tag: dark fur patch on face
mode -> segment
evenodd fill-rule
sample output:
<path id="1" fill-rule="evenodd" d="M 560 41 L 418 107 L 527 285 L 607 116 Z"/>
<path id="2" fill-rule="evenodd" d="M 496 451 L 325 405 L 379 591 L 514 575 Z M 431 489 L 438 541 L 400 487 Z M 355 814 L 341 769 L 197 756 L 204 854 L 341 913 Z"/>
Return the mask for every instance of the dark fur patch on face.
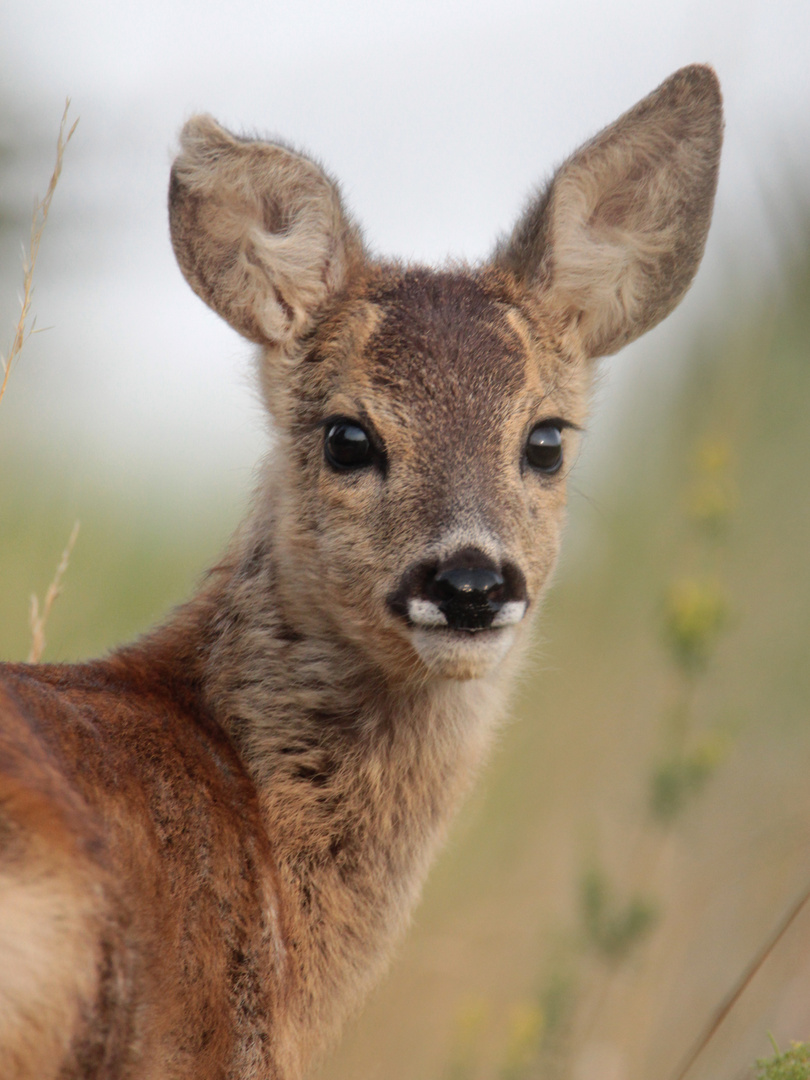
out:
<path id="1" fill-rule="evenodd" d="M 444 391 L 464 390 L 479 400 L 488 399 L 492 401 L 506 393 L 519 391 L 525 381 L 525 356 L 523 348 L 507 322 L 505 298 L 466 272 L 434 272 L 421 268 L 403 272 L 392 281 L 380 283 L 367 298 L 384 312 L 382 324 L 371 339 L 366 354 L 371 364 L 371 382 L 383 389 L 408 389 L 434 399 Z"/>

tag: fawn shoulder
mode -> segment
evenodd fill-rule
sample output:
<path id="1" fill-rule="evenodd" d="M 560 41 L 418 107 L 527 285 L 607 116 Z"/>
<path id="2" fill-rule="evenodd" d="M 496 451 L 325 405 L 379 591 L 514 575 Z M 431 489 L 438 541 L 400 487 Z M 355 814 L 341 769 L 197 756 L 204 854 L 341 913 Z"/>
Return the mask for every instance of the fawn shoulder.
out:
<path id="1" fill-rule="evenodd" d="M 568 471 L 587 412 L 593 363 L 656 324 L 680 301 L 698 268 L 711 216 L 722 135 L 721 95 L 710 68 L 686 67 L 566 160 L 483 265 L 435 270 L 372 258 L 334 183 L 314 161 L 279 144 L 234 137 L 204 115 L 186 124 L 169 186 L 171 233 L 178 262 L 193 290 L 258 348 L 258 379 L 275 434 L 248 517 L 196 595 L 147 636 L 101 660 L 75 665 L 4 665 L 0 675 L 0 1075 L 6 1080 L 162 1078 L 296 1080 L 377 978 L 409 918 L 431 860 L 506 708 L 510 683 L 559 551 Z"/>

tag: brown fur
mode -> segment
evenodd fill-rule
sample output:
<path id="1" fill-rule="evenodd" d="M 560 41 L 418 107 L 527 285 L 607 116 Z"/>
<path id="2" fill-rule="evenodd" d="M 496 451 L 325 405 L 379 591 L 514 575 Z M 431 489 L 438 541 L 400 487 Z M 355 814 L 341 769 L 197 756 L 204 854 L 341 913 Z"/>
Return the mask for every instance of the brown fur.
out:
<path id="1" fill-rule="evenodd" d="M 233 326 L 262 345 L 259 380 L 278 436 L 248 518 L 199 594 L 146 638 L 104 660 L 72 667 L 7 665 L 0 686 L 0 1073 L 4 1080 L 298 1078 L 378 976 L 409 918 L 431 860 L 505 710 L 509 684 L 560 546 L 567 468 L 550 475 L 529 467 L 523 448 L 535 424 L 555 421 L 569 460 L 586 413 L 592 358 L 617 348 L 662 318 L 685 292 L 699 263 L 711 211 L 721 136 L 721 101 L 712 71 L 693 67 L 679 73 L 567 161 L 487 266 L 434 271 L 371 260 L 332 183 L 311 161 L 280 146 L 236 139 L 205 117 L 189 122 L 172 175 L 169 210 L 177 258 L 192 287 Z M 440 607 L 438 582 L 455 572 L 499 575 L 497 620 L 473 625 L 469 608 Z M 371 465 L 342 471 L 325 460 L 324 437 L 336 417 L 362 425 L 376 451 Z"/>

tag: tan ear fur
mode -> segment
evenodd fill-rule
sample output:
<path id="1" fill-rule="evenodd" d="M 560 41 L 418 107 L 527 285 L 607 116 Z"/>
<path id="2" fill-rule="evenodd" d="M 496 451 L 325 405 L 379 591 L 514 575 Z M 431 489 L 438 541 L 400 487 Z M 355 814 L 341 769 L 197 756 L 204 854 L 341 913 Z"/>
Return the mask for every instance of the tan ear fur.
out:
<path id="1" fill-rule="evenodd" d="M 352 247 L 360 249 L 359 235 L 344 213 L 336 185 L 312 161 L 280 145 L 238 139 L 219 126 L 210 116 L 195 116 L 183 127 L 180 152 L 173 166 L 169 195 L 170 225 L 173 245 L 180 267 L 195 292 L 238 331 L 255 342 L 287 345 L 308 331 L 321 307 L 343 286 Z"/>
<path id="2" fill-rule="evenodd" d="M 702 256 L 712 212 L 722 138 L 722 104 L 718 81 L 712 68 L 696 65 L 678 71 L 641 102 L 580 149 L 561 166 L 545 191 L 533 201 L 509 238 L 496 252 L 495 263 L 508 268 L 552 305 L 575 319 L 583 349 L 590 358 L 612 353 L 659 322 L 676 306 L 690 285 Z"/>

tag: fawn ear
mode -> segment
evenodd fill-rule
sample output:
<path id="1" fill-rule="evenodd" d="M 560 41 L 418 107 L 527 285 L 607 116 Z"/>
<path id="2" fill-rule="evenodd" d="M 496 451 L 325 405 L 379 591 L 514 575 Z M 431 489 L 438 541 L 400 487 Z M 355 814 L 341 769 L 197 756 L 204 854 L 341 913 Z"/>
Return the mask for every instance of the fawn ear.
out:
<path id="1" fill-rule="evenodd" d="M 544 192 L 534 199 L 510 236 L 496 251 L 495 264 L 509 269 L 547 303 L 574 319 L 585 353 L 591 358 L 612 353 L 659 322 L 677 305 L 691 283 L 702 256 L 713 207 L 722 138 L 722 104 L 717 75 L 707 66 L 689 66 L 675 73 L 655 91 L 577 151 L 559 169 Z"/>
<path id="2" fill-rule="evenodd" d="M 235 138 L 208 116 L 194 116 L 181 132 L 181 150 L 172 169 L 169 194 L 170 233 L 178 262 L 193 291 L 239 332 L 254 342 L 288 345 L 310 329 L 320 309 L 344 282 L 351 247 L 359 249 L 359 236 L 343 212 L 337 187 L 316 164 L 299 154 L 278 145 Z"/>

